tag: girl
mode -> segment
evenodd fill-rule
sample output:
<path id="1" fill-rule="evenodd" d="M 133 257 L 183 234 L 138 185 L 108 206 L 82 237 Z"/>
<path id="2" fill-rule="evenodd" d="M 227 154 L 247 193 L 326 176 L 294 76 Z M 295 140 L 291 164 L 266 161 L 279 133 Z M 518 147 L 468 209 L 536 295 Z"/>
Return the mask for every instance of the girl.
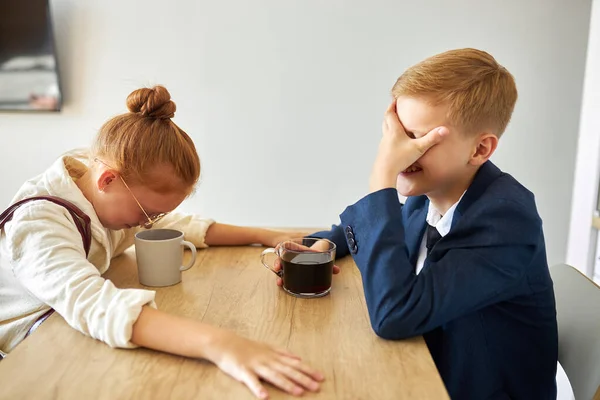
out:
<path id="1" fill-rule="evenodd" d="M 8 353 L 26 336 L 36 322 L 53 308 L 74 328 L 113 347 L 131 348 L 141 346 L 184 356 L 203 358 L 213 362 L 226 373 L 246 384 L 257 397 L 265 399 L 268 395 L 258 379 L 263 379 L 294 395 L 300 395 L 306 390 L 317 391 L 323 376 L 286 351 L 248 340 L 227 331 L 195 321 L 170 315 L 156 309 L 153 290 L 119 289 L 101 276 L 109 267 L 111 260 L 133 244 L 134 235 L 140 227 L 167 227 L 184 231 L 187 239 L 200 248 L 212 245 L 240 245 L 256 243 L 273 246 L 289 236 L 281 232 L 219 224 L 197 216 L 171 213 L 192 191 L 200 176 L 200 161 L 191 138 L 171 120 L 175 111 L 175 104 L 163 86 L 133 91 L 127 99 L 128 113 L 114 117 L 103 125 L 87 158 L 66 154 L 44 173 L 26 182 L 12 202 L 34 196 L 55 196 L 73 203 L 91 219 L 91 246 L 87 258 L 80 232 L 67 209 L 50 201 L 38 200 L 22 204 L 0 234 L 0 349 Z"/>

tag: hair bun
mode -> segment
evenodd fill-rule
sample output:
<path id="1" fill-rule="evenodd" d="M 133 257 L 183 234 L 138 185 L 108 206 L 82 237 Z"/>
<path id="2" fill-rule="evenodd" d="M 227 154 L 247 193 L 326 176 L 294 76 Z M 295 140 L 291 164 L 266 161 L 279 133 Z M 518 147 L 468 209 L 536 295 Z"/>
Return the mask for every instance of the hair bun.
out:
<path id="1" fill-rule="evenodd" d="M 171 99 L 170 93 L 168 91 L 165 87 L 158 85 L 151 88 L 143 88 L 133 91 L 127 98 L 127 106 L 130 112 L 139 114 L 144 117 L 148 117 L 158 119 L 169 119 L 173 117 L 176 110 L 176 105 Z"/>

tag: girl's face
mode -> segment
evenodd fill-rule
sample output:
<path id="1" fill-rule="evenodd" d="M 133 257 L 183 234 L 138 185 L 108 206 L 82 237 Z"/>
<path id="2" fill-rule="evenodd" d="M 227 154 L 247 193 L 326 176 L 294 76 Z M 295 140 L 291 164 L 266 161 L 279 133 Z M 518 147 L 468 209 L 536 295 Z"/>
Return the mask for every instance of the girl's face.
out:
<path id="1" fill-rule="evenodd" d="M 154 186 L 171 189 L 158 191 L 150 187 L 138 184 L 126 182 L 116 171 L 107 166 L 101 165 L 94 178 L 94 193 L 92 199 L 92 203 L 99 219 L 104 227 L 114 230 L 125 229 L 137 226 L 151 225 L 151 221 L 156 222 L 157 217 L 172 211 L 183 202 L 190 192 L 189 190 L 178 189 L 181 185 L 172 184 L 177 182 L 179 178 L 174 175 L 171 167 L 157 167 L 151 172 L 152 182 L 156 182 Z"/>

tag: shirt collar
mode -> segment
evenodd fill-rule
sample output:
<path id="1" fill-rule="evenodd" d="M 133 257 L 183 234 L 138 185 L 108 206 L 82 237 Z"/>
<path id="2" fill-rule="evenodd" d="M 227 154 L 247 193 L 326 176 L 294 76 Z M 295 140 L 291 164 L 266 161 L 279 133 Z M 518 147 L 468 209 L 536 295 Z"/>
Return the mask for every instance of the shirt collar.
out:
<path id="1" fill-rule="evenodd" d="M 451 206 L 443 216 L 437 211 L 431 202 L 429 202 L 428 210 L 426 218 L 427 223 L 432 226 L 436 228 L 441 236 L 443 237 L 447 235 L 451 229 L 453 216 L 456 209 L 459 203 L 466 192 L 465 190 L 461 196 L 458 201 Z"/>

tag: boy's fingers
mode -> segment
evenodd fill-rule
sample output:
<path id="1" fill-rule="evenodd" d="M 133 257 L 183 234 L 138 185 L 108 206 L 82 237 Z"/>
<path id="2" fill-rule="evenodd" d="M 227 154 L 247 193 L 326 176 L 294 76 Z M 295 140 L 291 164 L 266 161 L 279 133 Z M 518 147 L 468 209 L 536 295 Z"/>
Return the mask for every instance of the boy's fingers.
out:
<path id="1" fill-rule="evenodd" d="M 291 242 L 287 242 L 283 243 L 283 250 L 302 251 L 310 251 L 309 247 L 299 243 L 293 242 L 289 241 Z"/>
<path id="2" fill-rule="evenodd" d="M 405 132 L 396 112 L 395 101 L 392 106 L 389 107 L 385 114 L 384 121 L 384 128 L 386 128 L 394 133 Z"/>
<path id="3" fill-rule="evenodd" d="M 423 154 L 432 147 L 437 144 L 445 138 L 449 133 L 448 128 L 444 127 L 435 128 L 422 137 L 414 140 L 422 154 Z"/>
<path id="4" fill-rule="evenodd" d="M 330 245 L 328 241 L 324 240 L 317 240 L 310 248 L 310 250 L 312 250 L 316 252 L 324 252 L 329 250 L 330 249 Z"/>
<path id="5" fill-rule="evenodd" d="M 393 99 L 393 100 L 389 106 L 388 107 L 384 115 L 385 116 L 390 113 L 395 113 L 396 111 L 396 99 Z"/>

